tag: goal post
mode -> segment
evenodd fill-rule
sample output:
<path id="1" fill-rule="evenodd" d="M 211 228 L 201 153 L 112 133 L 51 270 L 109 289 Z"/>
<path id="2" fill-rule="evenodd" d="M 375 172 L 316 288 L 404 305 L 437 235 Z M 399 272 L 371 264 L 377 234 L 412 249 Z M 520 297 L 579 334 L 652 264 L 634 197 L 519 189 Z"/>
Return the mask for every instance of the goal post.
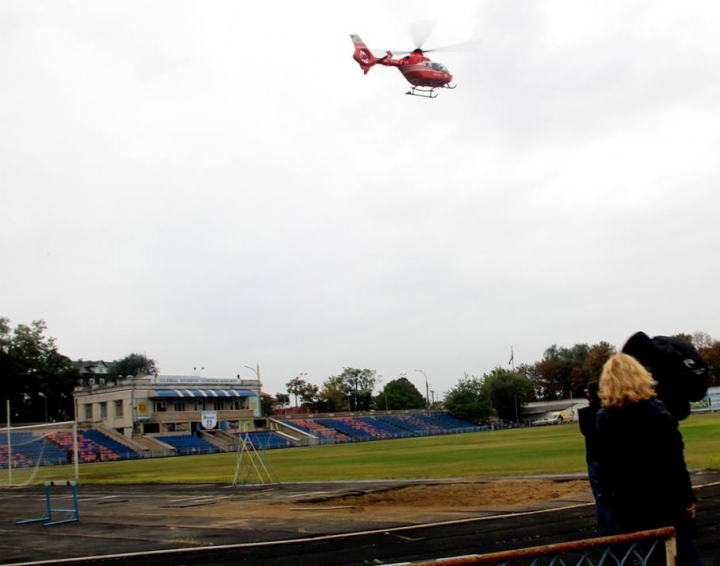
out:
<path id="1" fill-rule="evenodd" d="M 21 426 L 8 426 L 0 429 L 0 470 L 2 471 L 0 485 L 12 487 L 40 484 L 51 481 L 79 481 L 79 467 L 77 423 L 73 421 L 49 423 Z"/>

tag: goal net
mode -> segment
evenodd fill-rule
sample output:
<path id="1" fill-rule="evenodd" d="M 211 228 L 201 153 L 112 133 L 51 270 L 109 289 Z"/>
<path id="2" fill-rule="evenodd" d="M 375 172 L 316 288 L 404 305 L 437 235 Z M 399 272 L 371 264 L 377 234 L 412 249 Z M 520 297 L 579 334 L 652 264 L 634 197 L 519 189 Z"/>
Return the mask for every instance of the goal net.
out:
<path id="1" fill-rule="evenodd" d="M 69 481 L 78 479 L 78 447 L 76 422 L 70 421 L 61 423 L 54 423 L 26 426 L 16 426 L 0 429 L 0 470 L 1 474 L 0 485 L 7 486 L 22 486 L 53 481 Z"/>

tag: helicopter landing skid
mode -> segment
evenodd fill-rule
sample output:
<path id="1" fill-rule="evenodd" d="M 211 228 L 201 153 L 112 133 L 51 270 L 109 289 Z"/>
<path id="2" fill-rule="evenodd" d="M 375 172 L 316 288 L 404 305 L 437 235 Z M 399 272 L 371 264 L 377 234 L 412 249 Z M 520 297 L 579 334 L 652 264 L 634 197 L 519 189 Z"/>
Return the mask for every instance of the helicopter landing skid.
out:
<path id="1" fill-rule="evenodd" d="M 406 92 L 406 95 L 411 95 L 429 98 L 435 98 L 439 95 L 436 91 L 436 87 L 428 88 L 424 88 L 413 86 L 410 91 Z"/>

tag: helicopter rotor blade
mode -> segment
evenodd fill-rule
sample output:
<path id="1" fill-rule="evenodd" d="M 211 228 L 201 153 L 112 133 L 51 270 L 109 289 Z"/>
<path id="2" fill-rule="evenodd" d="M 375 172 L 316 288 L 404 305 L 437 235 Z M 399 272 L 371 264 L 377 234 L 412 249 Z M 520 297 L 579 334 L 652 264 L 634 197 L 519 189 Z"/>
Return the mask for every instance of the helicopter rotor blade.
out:
<path id="1" fill-rule="evenodd" d="M 464 42 L 423 50 L 424 53 L 444 51 L 447 52 L 469 52 L 474 51 L 478 48 L 481 43 L 481 40 L 472 40 L 470 41 Z"/>
<path id="2" fill-rule="evenodd" d="M 420 49 L 421 53 L 442 52 L 471 52 L 476 50 L 481 44 L 481 40 L 473 40 L 471 41 L 463 42 L 454 44 L 427 49 Z M 414 51 L 400 50 L 391 50 L 392 54 L 398 56 L 403 56 L 411 53 Z"/>
<path id="3" fill-rule="evenodd" d="M 416 48 L 421 49 L 423 45 L 427 40 L 434 30 L 438 22 L 431 20 L 418 20 L 410 23 L 410 30 L 413 41 Z"/>

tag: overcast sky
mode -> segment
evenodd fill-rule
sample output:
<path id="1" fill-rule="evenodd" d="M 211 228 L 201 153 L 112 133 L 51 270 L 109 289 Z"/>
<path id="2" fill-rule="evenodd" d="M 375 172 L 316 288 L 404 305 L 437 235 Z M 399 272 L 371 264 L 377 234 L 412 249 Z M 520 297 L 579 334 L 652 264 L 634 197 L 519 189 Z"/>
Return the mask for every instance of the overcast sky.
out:
<path id="1" fill-rule="evenodd" d="M 547 346 L 606 341 L 619 347 L 637 329 L 652 335 L 702 331 L 720 339 L 720 6 L 714 1 L 406 1 L 126 2 L 1 0 L 0 11 L 0 313 L 16 325 L 44 318 L 62 353 L 72 358 L 113 360 L 138 351 L 156 360 L 162 373 L 224 378 L 255 376 L 246 366 L 260 365 L 265 391 L 277 394 L 297 374 L 318 385 L 345 366 L 375 369 L 385 384 L 405 372 L 424 394 L 423 369 L 437 398 L 466 374 L 480 376 L 509 362 L 512 345 L 516 364 L 538 362 Z M 458 87 L 430 100 L 405 95 L 408 85 L 397 69 L 376 66 L 365 76 L 352 58 L 351 33 L 359 34 L 374 51 L 414 49 L 408 24 L 418 19 L 438 22 L 425 48 L 481 39 L 475 52 L 429 54 L 449 68 Z"/>

